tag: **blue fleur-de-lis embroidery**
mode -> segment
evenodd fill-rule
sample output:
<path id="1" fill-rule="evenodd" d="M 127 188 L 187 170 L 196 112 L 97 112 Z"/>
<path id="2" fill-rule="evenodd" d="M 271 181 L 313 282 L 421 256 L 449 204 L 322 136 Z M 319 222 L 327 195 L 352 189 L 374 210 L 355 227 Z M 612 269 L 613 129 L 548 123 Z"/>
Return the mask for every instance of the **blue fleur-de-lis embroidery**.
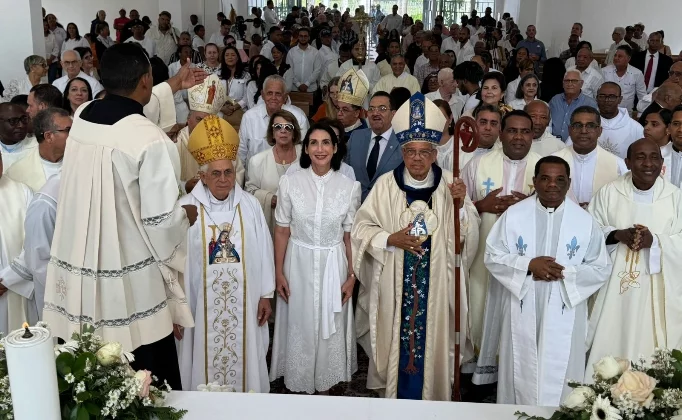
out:
<path id="1" fill-rule="evenodd" d="M 522 236 L 519 236 L 517 241 L 516 246 L 518 253 L 520 256 L 524 256 L 527 248 L 527 244 L 524 244 Z"/>
<path id="2" fill-rule="evenodd" d="M 577 242 L 577 238 L 574 236 L 569 244 L 566 244 L 567 251 L 567 255 L 569 258 L 569 260 L 573 258 L 576 254 L 580 247 Z"/>

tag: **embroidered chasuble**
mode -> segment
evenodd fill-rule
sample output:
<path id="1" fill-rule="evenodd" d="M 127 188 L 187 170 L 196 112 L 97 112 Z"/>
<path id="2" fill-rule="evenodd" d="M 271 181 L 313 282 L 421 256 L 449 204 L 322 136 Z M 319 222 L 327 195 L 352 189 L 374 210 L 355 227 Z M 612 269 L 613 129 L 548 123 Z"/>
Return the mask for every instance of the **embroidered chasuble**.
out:
<path id="1" fill-rule="evenodd" d="M 627 171 L 624 161 L 620 158 L 597 145 L 595 150 L 587 155 L 578 155 L 573 148 L 573 146 L 569 146 L 553 154 L 565 160 L 570 165 L 572 182 L 567 197 L 579 204 L 584 203 L 588 203 L 600 188 L 616 179 Z"/>
<path id="2" fill-rule="evenodd" d="M 414 181 L 401 163 L 395 170 L 380 177 L 358 212 L 351 232 L 355 269 L 361 283 L 357 313 L 357 329 L 360 343 L 370 356 L 367 388 L 384 389 L 386 398 L 441 400 L 450 400 L 454 349 L 454 208 L 452 199 L 446 184 L 452 182 L 452 174 L 434 165 L 430 174 L 425 181 Z M 477 246 L 478 234 L 478 215 L 468 197 L 460 215 L 462 227 L 460 240 L 464 240 L 460 310 L 464 324 L 467 310 L 465 276 L 470 261 Z M 388 235 L 405 228 L 411 222 L 414 226 L 410 234 L 422 236 L 424 254 L 420 257 L 386 245 Z M 462 341 L 462 357 L 466 359 L 473 355 L 471 345 Z M 462 325 L 462 337 L 467 336 L 467 327 Z"/>
<path id="3" fill-rule="evenodd" d="M 32 198 L 32 193 L 28 187 L 5 176 L 0 176 L 0 232 L 0 273 L 9 270 L 14 258 L 21 253 L 24 240 L 24 221 L 28 205 Z M 20 277 L 12 280 L 3 278 L 3 285 L 9 289 L 0 299 L 0 332 L 5 336 L 11 331 L 21 327 L 22 323 L 27 321 L 27 300 L 33 297 L 33 283 Z"/>
<path id="4" fill-rule="evenodd" d="M 531 197 L 509 208 L 494 225 L 486 241 L 485 265 L 492 273 L 485 313 L 484 336 L 473 383 L 478 384 L 498 382 L 497 403 L 538 406 L 558 406 L 571 390 L 565 381 L 580 379 L 584 374 L 586 346 L 584 340 L 587 329 L 587 301 L 606 281 L 612 268 L 601 230 L 589 214 L 572 201 L 567 200 L 556 209 L 544 208 L 536 197 Z M 532 258 L 551 255 L 564 267 L 562 280 L 548 282 L 534 279 L 528 268 Z M 499 378 L 496 370 L 499 353 Z"/>
<path id="5" fill-rule="evenodd" d="M 179 343 L 179 359 L 183 390 L 196 391 L 198 385 L 213 382 L 228 386 L 239 392 L 269 392 L 268 373 L 265 358 L 269 344 L 268 325 L 258 326 L 258 305 L 260 299 L 272 297 L 275 288 L 274 275 L 273 245 L 269 230 L 258 201 L 236 185 L 225 201 L 217 200 L 200 180 L 191 193 L 180 199 L 180 205 L 188 204 L 197 206 L 199 214 L 196 224 L 190 228 L 187 241 L 188 254 L 184 276 L 184 287 L 195 321 L 195 328 L 186 328 L 183 338 Z"/>
<path id="6" fill-rule="evenodd" d="M 624 244 L 607 245 L 614 267 L 607 283 L 598 294 L 591 314 L 587 340 L 591 348 L 584 381 L 592 381 L 593 363 L 608 355 L 614 355 L 636 361 L 641 354 L 651 354 L 655 348 L 680 348 L 682 344 L 682 305 L 679 298 L 682 294 L 682 286 L 678 277 L 681 272 L 680 251 L 682 247 L 682 191 L 663 178 L 659 178 L 649 191 L 640 191 L 634 187 L 630 172 L 602 188 L 594 197 L 588 209 L 601 227 L 606 237 L 613 230 L 630 228 L 637 224 L 646 226 L 653 235 L 654 241 L 651 248 L 633 252 Z"/>
<path id="7" fill-rule="evenodd" d="M 488 153 L 473 158 L 462 171 L 462 178 L 467 187 L 467 193 L 473 202 L 482 199 L 495 189 L 504 188 L 497 196 L 510 195 L 513 190 L 528 195 L 532 192 L 533 185 L 532 180 L 535 166 L 540 156 L 531 151 L 523 160 L 513 161 L 506 157 L 501 147 L 493 147 Z M 489 281 L 488 272 L 484 265 L 485 247 L 485 241 L 492 227 L 497 220 L 497 215 L 490 213 L 481 213 L 481 220 L 478 247 L 470 269 L 468 284 L 470 313 L 468 321 L 471 332 L 471 339 L 477 354 L 484 334 L 483 327 L 483 320 Z M 473 373 L 474 365 L 466 364 L 463 371 L 467 373 Z"/>

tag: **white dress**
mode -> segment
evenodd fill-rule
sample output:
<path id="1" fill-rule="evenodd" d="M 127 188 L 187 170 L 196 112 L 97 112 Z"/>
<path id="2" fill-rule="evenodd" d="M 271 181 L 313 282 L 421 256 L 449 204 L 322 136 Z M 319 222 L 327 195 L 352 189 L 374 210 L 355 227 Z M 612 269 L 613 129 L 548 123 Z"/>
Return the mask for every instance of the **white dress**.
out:
<path id="1" fill-rule="evenodd" d="M 333 170 L 320 178 L 310 168 L 281 177 L 276 214 L 277 225 L 290 228 L 291 233 L 284 260 L 284 274 L 288 281 L 290 290 L 289 305 L 278 296 L 270 375 L 271 381 L 283 376 L 286 387 L 291 391 L 313 393 L 317 391 L 326 391 L 339 382 L 349 381 L 353 373 L 357 370 L 356 341 L 351 299 L 341 308 L 340 288 L 347 275 L 347 261 L 343 237 L 345 232 L 350 232 L 355 215 L 360 203 L 361 190 L 360 184 Z M 327 317 L 333 310 L 333 317 Z"/>

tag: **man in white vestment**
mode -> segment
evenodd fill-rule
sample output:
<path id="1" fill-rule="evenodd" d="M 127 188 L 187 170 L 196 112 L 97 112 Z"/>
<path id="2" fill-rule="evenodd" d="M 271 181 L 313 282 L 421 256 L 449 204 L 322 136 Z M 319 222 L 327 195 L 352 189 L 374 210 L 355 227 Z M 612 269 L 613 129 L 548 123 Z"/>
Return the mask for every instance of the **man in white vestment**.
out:
<path id="1" fill-rule="evenodd" d="M 3 159 L 5 154 L 3 150 L 0 154 L 0 280 L 0 332 L 5 336 L 11 331 L 21 327 L 22 323 L 28 320 L 27 306 L 27 300 L 33 296 L 33 283 L 18 276 L 7 276 L 12 270 L 11 266 L 13 259 L 21 253 L 24 240 L 24 220 L 26 216 L 26 211 L 34 193 L 26 186 L 2 174 Z"/>
<path id="2" fill-rule="evenodd" d="M 388 74 L 382 77 L 372 89 L 372 93 L 383 91 L 389 93 L 396 87 L 405 87 L 413 94 L 421 90 L 421 88 L 416 78 L 407 72 L 405 71 L 406 65 L 404 56 L 401 54 L 395 54 L 390 59 L 390 63 L 391 73 Z"/>
<path id="3" fill-rule="evenodd" d="M 401 144 L 404 162 L 393 171 L 380 177 L 357 213 L 351 234 L 355 271 L 361 284 L 356 317 L 358 340 L 370 357 L 367 388 L 380 390 L 386 398 L 415 399 L 450 401 L 452 387 L 455 339 L 454 308 L 459 307 L 461 318 L 461 337 L 467 337 L 466 321 L 467 307 L 465 279 L 469 262 L 477 245 L 479 219 L 461 180 L 452 180 L 452 173 L 436 166 L 437 146 L 446 120 L 440 109 L 418 92 L 397 111 L 393 120 L 393 127 Z M 460 302 L 454 302 L 454 256 L 455 240 L 463 241 Z M 461 236 L 455 239 L 453 223 L 456 211 L 460 212 Z M 471 348 L 461 339 L 462 358 L 471 357 Z M 453 198 L 460 198 L 460 209 L 454 209 Z"/>
<path id="4" fill-rule="evenodd" d="M 481 218 L 478 249 L 470 271 L 468 287 L 469 295 L 469 324 L 472 342 L 477 353 L 488 335 L 484 329 L 484 313 L 489 287 L 489 274 L 484 264 L 485 248 L 485 241 L 492 227 L 502 213 L 510 206 L 526 198 L 531 194 L 533 187 L 532 180 L 535 164 L 541 157 L 530 150 L 533 136 L 533 126 L 531 117 L 525 111 L 513 111 L 506 114 L 502 119 L 500 137 L 502 147 L 494 147 L 488 153 L 474 157 L 465 167 L 462 172 L 462 178 L 467 187 L 468 196 L 475 204 Z M 479 359 L 479 365 L 474 372 L 474 363 L 467 364 L 463 371 L 467 373 L 479 373 L 491 367 L 487 365 L 481 365 Z M 478 385 L 488 384 L 484 381 L 474 382 Z"/>
<path id="5" fill-rule="evenodd" d="M 628 171 L 624 160 L 601 147 L 598 141 L 602 135 L 602 129 L 600 123 L 603 119 L 597 110 L 587 105 L 576 109 L 571 116 L 570 120 L 569 129 L 571 144 L 554 154 L 568 162 L 573 176 L 569 191 L 568 196 L 582 207 L 586 209 L 592 198 L 601 187 L 615 180 Z"/>
<path id="6" fill-rule="evenodd" d="M 4 172 L 5 172 L 17 161 L 21 159 L 33 149 L 37 148 L 37 143 L 34 137 L 27 137 L 27 133 L 30 121 L 23 106 L 8 102 L 0 103 L 0 151 L 3 155 Z"/>
<path id="7" fill-rule="evenodd" d="M 275 285 L 273 245 L 269 229 L 259 202 L 236 183 L 234 166 L 239 142 L 238 134 L 225 120 L 210 114 L 197 125 L 190 136 L 188 148 L 201 168 L 201 179 L 190 193 L 180 200 L 180 204 L 197 206 L 199 215 L 197 221 L 189 230 L 187 246 L 188 252 L 184 277 L 184 286 L 189 304 L 195 319 L 195 328 L 184 328 L 179 354 L 183 391 L 195 391 L 198 385 L 214 382 L 231 387 L 238 392 L 269 392 L 270 387 L 265 357 L 268 351 L 269 339 L 267 321 L 271 313 L 270 299 L 274 293 Z"/>
<path id="8" fill-rule="evenodd" d="M 341 65 L 338 70 L 335 76 L 340 77 L 347 73 L 348 70 L 352 68 L 357 71 L 362 70 L 369 81 L 369 86 L 375 86 L 379 81 L 381 77 L 380 71 L 376 64 L 373 61 L 366 58 L 367 54 L 365 41 L 360 39 L 353 44 L 351 52 L 352 58 Z"/>
<path id="9" fill-rule="evenodd" d="M 682 188 L 682 106 L 678 106 L 673 112 L 670 127 L 670 137 L 671 141 L 665 146 L 661 147 L 661 150 L 664 160 L 661 176 L 676 186 Z"/>
<path id="10" fill-rule="evenodd" d="M 180 157 L 180 189 L 189 194 L 197 183 L 199 179 L 199 165 L 189 151 L 188 144 L 190 136 L 195 127 L 206 117 L 210 115 L 217 115 L 227 98 L 225 86 L 221 83 L 217 75 L 209 75 L 203 83 L 188 90 L 189 107 L 190 111 L 187 121 L 187 126 L 179 131 L 176 141 L 177 150 Z M 245 168 L 238 156 L 233 162 L 236 173 L 236 182 L 241 187 L 244 182 Z"/>
<path id="11" fill-rule="evenodd" d="M 531 150 L 541 156 L 544 157 L 556 152 L 566 147 L 566 144 L 558 138 L 554 136 L 548 128 L 551 120 L 551 115 L 549 107 L 546 102 L 539 100 L 533 100 L 524 107 L 524 111 L 528 113 L 532 119 L 533 125 L 533 142 L 531 146 Z"/>
<path id="12" fill-rule="evenodd" d="M 118 44 L 108 49 L 101 62 L 101 77 L 107 92 L 107 97 L 82 106 L 75 117 L 65 152 L 56 223 L 47 278 L 43 316 L 55 336 L 67 339 L 84 324 L 92 324 L 104 340 L 120 342 L 125 351 L 132 351 L 136 358 L 133 368 L 151 370 L 161 381 L 166 380 L 175 390 L 181 387 L 172 324 L 187 327 L 193 326 L 192 316 L 175 271 L 184 269 L 184 247 L 187 229 L 196 219 L 196 207 L 177 205 L 179 164 L 175 146 L 162 131 L 145 117 L 143 105 L 149 103 L 152 96 L 152 75 L 148 58 L 140 47 L 132 44 Z M 180 88 L 189 88 L 197 84 L 194 79 L 182 81 Z"/>
<path id="13" fill-rule="evenodd" d="M 263 84 L 262 94 L 263 102 L 258 104 L 244 113 L 240 127 L 239 134 L 240 140 L 238 156 L 244 165 L 248 167 L 248 159 L 269 147 L 266 140 L 267 128 L 270 121 L 270 117 L 273 113 L 282 109 L 291 112 L 296 118 L 301 129 L 301 137 L 305 136 L 309 126 L 308 119 L 301 109 L 293 105 L 286 105 L 288 94 L 285 80 L 281 77 L 277 75 L 273 75 L 266 78 Z"/>
<path id="14" fill-rule="evenodd" d="M 58 88 L 63 93 L 69 81 L 77 76 L 87 81 L 91 88 L 93 96 L 94 98 L 103 88 L 98 80 L 88 75 L 81 70 L 82 62 L 80 54 L 76 51 L 72 50 L 62 51 L 61 60 L 62 67 L 65 71 L 65 75 L 55 80 L 52 85 Z"/>
<path id="15" fill-rule="evenodd" d="M 558 156 L 540 158 L 536 165 L 533 183 L 536 194 L 507 209 L 494 225 L 486 241 L 485 263 L 492 276 L 486 308 L 486 331 L 501 323 L 501 334 L 490 337 L 481 350 L 480 360 L 495 360 L 499 350 L 499 376 L 492 374 L 485 376 L 498 376 L 497 403 L 537 406 L 559 406 L 571 389 L 567 385 L 567 380 L 580 380 L 584 372 L 586 348 L 584 339 L 587 332 L 588 300 L 608 279 L 612 267 L 601 230 L 590 214 L 566 197 L 571 182 L 569 164 Z"/>
<path id="16" fill-rule="evenodd" d="M 68 112 L 62 108 L 48 108 L 38 113 L 32 120 L 38 147 L 32 149 L 20 160 L 16 162 L 5 174 L 11 178 L 28 186 L 34 191 L 39 191 L 50 177 L 57 174 L 61 171 L 63 157 L 67 138 L 72 125 L 72 120 Z"/>
<path id="17" fill-rule="evenodd" d="M 643 126 L 630 116 L 628 110 L 619 107 L 622 100 L 621 88 L 617 83 L 611 82 L 606 82 L 600 87 L 596 98 L 599 111 L 601 115 L 601 123 L 602 131 L 599 141 L 600 146 L 623 159 L 630 144 L 639 139 L 644 137 L 643 130 Z"/>
<path id="18" fill-rule="evenodd" d="M 596 194 L 588 209 L 602 228 L 614 267 L 608 282 L 599 292 L 590 316 L 587 343 L 591 345 L 585 378 L 586 382 L 592 380 L 593 364 L 609 354 L 636 361 L 642 355 L 652 354 L 656 348 L 679 348 L 682 341 L 682 306 L 679 297 L 682 293 L 678 276 L 682 269 L 680 254 L 682 247 L 682 191 L 660 176 L 663 161 L 659 146 L 651 139 L 641 139 L 631 145 L 628 152 L 626 162 L 631 172 L 606 185 Z"/>
<path id="19" fill-rule="evenodd" d="M 433 101 L 440 99 L 447 101 L 451 109 L 453 116 L 453 120 L 457 121 L 461 115 L 464 107 L 464 102 L 461 96 L 457 95 L 458 89 L 458 84 L 454 77 L 454 71 L 450 68 L 443 68 L 438 73 L 438 81 L 439 87 L 436 91 L 426 94 L 427 98 Z"/>

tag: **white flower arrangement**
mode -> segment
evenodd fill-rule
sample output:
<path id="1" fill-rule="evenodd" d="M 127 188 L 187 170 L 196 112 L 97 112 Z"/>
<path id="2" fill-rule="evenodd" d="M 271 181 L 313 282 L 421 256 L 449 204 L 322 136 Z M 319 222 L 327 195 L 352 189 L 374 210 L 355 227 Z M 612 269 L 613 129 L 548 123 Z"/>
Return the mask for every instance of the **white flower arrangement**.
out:
<path id="1" fill-rule="evenodd" d="M 573 390 L 565 399 L 559 410 L 552 415 L 549 420 L 633 420 L 637 419 L 652 420 L 666 419 L 682 420 L 682 350 L 656 349 L 649 364 L 643 356 L 635 364 L 625 359 L 608 356 L 594 364 L 593 384 L 569 383 Z M 521 412 L 517 412 L 518 419 L 539 420 L 548 420 L 541 417 L 531 416 Z"/>

